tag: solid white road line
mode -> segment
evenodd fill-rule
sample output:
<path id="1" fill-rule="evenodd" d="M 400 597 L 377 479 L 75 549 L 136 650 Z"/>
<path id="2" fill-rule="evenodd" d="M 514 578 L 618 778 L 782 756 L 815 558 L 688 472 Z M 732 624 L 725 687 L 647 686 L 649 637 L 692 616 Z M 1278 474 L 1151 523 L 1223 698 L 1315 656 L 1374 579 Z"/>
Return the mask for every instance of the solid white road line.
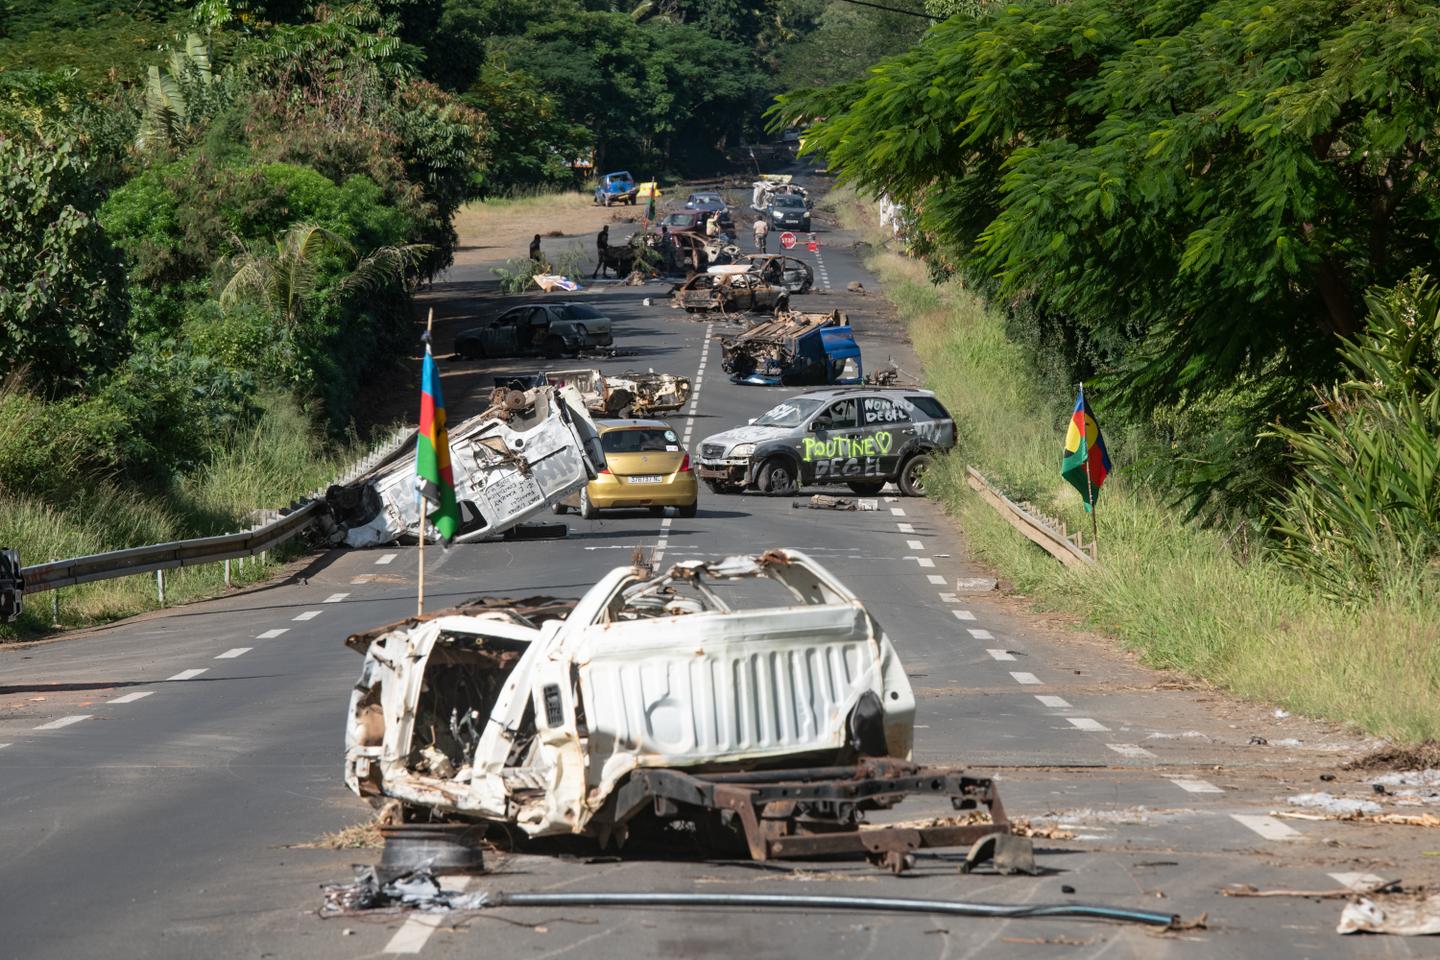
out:
<path id="1" fill-rule="evenodd" d="M 182 671 L 171 677 L 167 678 L 167 682 L 189 680 L 208 672 L 208 668 L 193 668 Z"/>
<path id="2" fill-rule="evenodd" d="M 933 559 L 926 557 L 915 557 L 915 559 L 921 568 L 933 568 L 935 565 Z"/>
<path id="3" fill-rule="evenodd" d="M 1068 718 L 1068 722 L 1077 729 L 1092 732 L 1106 732 L 1109 728 L 1097 721 L 1091 718 Z"/>
<path id="4" fill-rule="evenodd" d="M 1007 651 L 1002 649 L 987 649 L 987 653 L 996 661 L 1014 661 L 1015 657 Z"/>
<path id="5" fill-rule="evenodd" d="M 1050 695 L 1035 695 L 1037 700 L 1044 706 L 1055 709 L 1066 709 L 1071 707 L 1070 703 L 1061 697 Z"/>
<path id="6" fill-rule="evenodd" d="M 69 715 L 35 727 L 34 730 L 41 731 L 59 729 L 88 719 L 93 715 Z"/>
<path id="7" fill-rule="evenodd" d="M 912 524 L 908 523 L 898 523 L 897 526 L 900 533 L 914 533 L 914 528 Z"/>
<path id="8" fill-rule="evenodd" d="M 1233 819 L 1265 839 L 1276 841 L 1286 841 L 1300 838 L 1302 834 L 1273 817 L 1262 815 L 1231 814 Z"/>
<path id="9" fill-rule="evenodd" d="M 1032 673 L 1026 672 L 1011 672 L 1010 675 L 1017 683 L 1024 685 L 1040 685 L 1041 681 Z"/>
<path id="10" fill-rule="evenodd" d="M 1198 794 L 1224 794 L 1223 789 L 1206 781 L 1197 778 L 1183 777 L 1167 778 L 1175 785 L 1188 792 Z"/>
<path id="11" fill-rule="evenodd" d="M 382 952 L 392 954 L 417 954 L 421 952 L 434 931 L 447 916 L 443 913 L 411 914 L 389 941 Z M 470 884 L 472 878 L 464 876 L 442 876 L 438 878 L 441 888 L 448 891 L 464 891 Z"/>
<path id="12" fill-rule="evenodd" d="M 975 616 L 971 611 L 967 610 L 952 610 L 952 614 L 959 620 L 964 621 L 975 621 Z"/>
<path id="13" fill-rule="evenodd" d="M 126 694 L 108 701 L 107 704 L 125 704 L 132 703 L 149 696 L 155 691 L 140 691 Z"/>
<path id="14" fill-rule="evenodd" d="M 375 562 L 376 565 L 388 565 L 396 559 L 397 554 L 393 553 L 388 553 L 380 556 Z"/>
<path id="15" fill-rule="evenodd" d="M 914 550 L 923 550 L 924 546 L 923 542 L 919 540 L 909 539 L 907 542 L 907 548 Z"/>
<path id="16" fill-rule="evenodd" d="M 237 658 L 248 652 L 254 648 L 248 647 L 237 647 L 226 651 L 216 656 L 215 659 L 230 659 Z"/>
<path id="17" fill-rule="evenodd" d="M 256 636 L 256 639 L 273 639 L 282 635 L 287 632 L 289 628 L 274 628 L 263 632 Z"/>
<path id="18" fill-rule="evenodd" d="M 1335 872 L 1328 875 L 1334 879 L 1342 885 L 1350 889 L 1358 891 L 1367 891 L 1384 882 L 1384 878 L 1368 873 Z"/>
<path id="19" fill-rule="evenodd" d="M 982 640 L 990 640 L 995 638 L 988 630 L 977 628 L 967 628 L 968 633 L 975 639 Z"/>
<path id="20" fill-rule="evenodd" d="M 337 603 L 342 601 L 350 595 L 348 592 L 333 593 L 322 602 L 327 603 Z"/>
<path id="21" fill-rule="evenodd" d="M 1106 746 L 1110 749 L 1124 756 L 1134 759 L 1142 759 L 1155 758 L 1156 754 L 1136 744 L 1122 743 L 1107 743 Z"/>
<path id="22" fill-rule="evenodd" d="M 294 617 L 293 621 L 299 622 L 308 621 L 320 615 L 321 611 L 317 610 L 309 610 L 301 613 Z"/>

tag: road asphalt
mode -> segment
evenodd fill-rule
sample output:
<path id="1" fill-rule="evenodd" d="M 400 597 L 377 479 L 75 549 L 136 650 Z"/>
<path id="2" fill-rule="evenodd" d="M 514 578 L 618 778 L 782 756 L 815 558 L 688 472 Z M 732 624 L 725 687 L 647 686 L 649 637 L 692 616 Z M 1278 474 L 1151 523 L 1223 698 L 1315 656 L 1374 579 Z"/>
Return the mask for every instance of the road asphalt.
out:
<path id="1" fill-rule="evenodd" d="M 1009 813 L 1061 832 L 1036 841 L 1042 876 L 959 875 L 959 851 L 921 856 L 915 870 L 898 879 L 857 861 L 767 864 L 674 857 L 493 854 L 491 874 L 470 880 L 470 889 L 815 893 L 960 899 L 1007 903 L 1096 902 L 1205 918 L 1203 926 L 1165 934 L 1093 921 L 968 919 L 864 913 L 690 909 L 502 909 L 467 915 L 316 917 L 322 883 L 344 880 L 379 851 L 314 845 L 323 835 L 366 820 L 371 811 L 340 782 L 346 699 L 362 661 L 341 643 L 349 633 L 413 613 L 417 551 L 409 547 L 314 553 L 273 584 L 50 642 L 0 650 L 0 958 L 278 957 L 311 960 L 415 954 L 439 958 L 834 957 L 1319 957 L 1435 955 L 1425 940 L 1339 937 L 1334 931 L 1343 899 L 1222 897 L 1223 885 L 1333 890 L 1374 879 L 1434 880 L 1423 830 L 1271 818 L 1288 793 L 1365 784 L 1339 765 L 1365 748 L 1355 737 L 1147 669 L 1109 642 L 1063 629 L 999 591 L 970 593 L 965 581 L 994 575 L 969 558 L 960 533 L 933 502 L 901 497 L 889 487 L 870 512 L 817 511 L 789 499 L 703 495 L 695 519 L 633 513 L 569 520 L 570 536 L 558 541 L 471 544 L 426 551 L 427 602 L 434 609 L 477 594 L 577 596 L 640 547 L 671 561 L 791 546 L 811 553 L 857 592 L 896 643 L 917 693 L 916 760 L 996 774 Z M 696 320 L 667 308 L 664 283 L 635 287 L 597 283 L 574 297 L 600 302 L 616 321 L 617 346 L 632 353 L 599 364 L 611 373 L 644 366 L 695 378 L 694 401 L 670 420 L 695 452 L 703 436 L 743 423 L 797 390 L 732 385 L 720 370 L 719 348 L 704 345 L 730 325 Z M 817 291 L 796 301 L 801 310 L 848 309 L 871 369 L 891 357 L 908 371 L 920 366 L 846 232 L 817 222 Z M 440 315 L 496 300 L 486 264 L 454 269 L 424 296 Z M 489 367 L 448 358 L 441 364 L 453 408 L 476 405 Z M 907 817 L 939 812 L 905 805 Z"/>

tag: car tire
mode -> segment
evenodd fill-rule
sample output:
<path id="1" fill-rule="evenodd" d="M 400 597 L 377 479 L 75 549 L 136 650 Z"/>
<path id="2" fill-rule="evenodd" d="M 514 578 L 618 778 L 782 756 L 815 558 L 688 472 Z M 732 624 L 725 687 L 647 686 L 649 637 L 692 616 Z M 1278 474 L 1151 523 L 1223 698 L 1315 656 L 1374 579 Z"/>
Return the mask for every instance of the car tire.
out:
<path id="1" fill-rule="evenodd" d="M 565 352 L 565 345 L 562 339 L 558 336 L 553 334 L 546 337 L 543 344 L 543 350 L 546 357 L 550 359 L 558 359 L 562 358 Z"/>
<path id="2" fill-rule="evenodd" d="M 665 507 L 661 506 L 653 506 L 648 508 L 651 516 L 656 517 L 664 516 L 665 512 Z"/>
<path id="3" fill-rule="evenodd" d="M 855 493 L 859 495 L 872 496 L 880 493 L 884 486 L 886 481 L 880 480 L 878 481 L 848 481 L 847 486 Z"/>
<path id="4" fill-rule="evenodd" d="M 933 458 L 927 454 L 917 454 L 906 461 L 901 470 L 897 483 L 902 493 L 907 496 L 921 497 L 925 496 L 925 485 L 924 474 L 933 466 Z"/>
<path id="5" fill-rule="evenodd" d="M 578 513 L 583 519 L 592 520 L 598 517 L 598 510 L 588 496 L 588 488 L 582 487 L 580 492 Z"/>
<path id="6" fill-rule="evenodd" d="M 793 468 L 785 459 L 775 457 L 763 462 L 757 473 L 757 486 L 762 493 L 774 496 L 793 496 L 798 490 L 797 479 Z"/>
<path id="7" fill-rule="evenodd" d="M 698 510 L 698 500 L 686 505 L 682 506 L 678 508 L 678 516 L 681 518 L 693 518 L 697 516 Z"/>

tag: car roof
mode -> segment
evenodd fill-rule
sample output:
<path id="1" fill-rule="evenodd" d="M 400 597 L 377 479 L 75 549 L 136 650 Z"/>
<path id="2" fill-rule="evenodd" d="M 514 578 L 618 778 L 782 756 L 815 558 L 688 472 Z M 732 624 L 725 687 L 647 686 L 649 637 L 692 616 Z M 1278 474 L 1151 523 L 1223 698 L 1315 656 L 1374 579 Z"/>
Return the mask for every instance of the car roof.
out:
<path id="1" fill-rule="evenodd" d="M 608 420 L 598 419 L 594 421 L 601 433 L 632 429 L 661 429 L 668 430 L 673 429 L 670 424 L 663 421 L 650 419 L 614 419 Z"/>
<path id="2" fill-rule="evenodd" d="M 806 391 L 799 395 L 804 397 L 823 398 L 833 397 L 838 398 L 851 395 L 871 393 L 904 393 L 934 397 L 934 392 L 927 389 L 897 385 L 882 386 L 878 385 L 853 385 L 851 386 L 827 387 Z"/>

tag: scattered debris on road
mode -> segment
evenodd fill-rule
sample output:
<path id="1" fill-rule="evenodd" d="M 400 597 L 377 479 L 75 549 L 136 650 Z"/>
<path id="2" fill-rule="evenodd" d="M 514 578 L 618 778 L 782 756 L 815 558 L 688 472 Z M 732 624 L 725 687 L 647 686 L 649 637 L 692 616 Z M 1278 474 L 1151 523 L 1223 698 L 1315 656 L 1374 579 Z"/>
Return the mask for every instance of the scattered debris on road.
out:
<path id="1" fill-rule="evenodd" d="M 792 501 L 792 507 L 798 509 L 804 506 L 810 509 L 824 509 L 844 511 L 874 511 L 878 509 L 878 503 L 876 499 L 837 497 L 820 494 L 815 494 L 805 501 Z"/>
<path id="2" fill-rule="evenodd" d="M 1222 896 L 1237 897 L 1292 897 L 1316 899 L 1342 899 L 1359 895 L 1369 895 L 1389 890 L 1397 887 L 1400 881 L 1396 880 L 1382 880 L 1359 889 L 1344 887 L 1320 890 L 1275 889 L 1263 890 L 1249 884 L 1241 883 L 1229 884 L 1218 891 Z"/>
<path id="3" fill-rule="evenodd" d="M 1422 893 L 1408 895 L 1395 895 L 1379 900 L 1364 897 L 1343 907 L 1337 930 L 1339 934 L 1368 933 L 1408 936 L 1440 935 L 1440 893 Z"/>
<path id="4" fill-rule="evenodd" d="M 627 371 L 619 375 L 606 375 L 594 368 L 548 371 L 542 376 L 552 386 L 572 386 L 579 392 L 592 416 L 611 418 L 646 418 L 658 413 L 678 410 L 690 399 L 692 385 L 689 377 L 665 373 Z"/>
<path id="5" fill-rule="evenodd" d="M 632 833 L 683 823 L 715 845 L 747 851 L 754 860 L 855 853 L 897 873 L 907 868 L 915 848 L 975 845 L 973 861 L 985 842 L 1012 863 L 1029 854 L 1028 841 L 1013 837 L 993 781 L 909 763 L 916 701 L 894 646 L 857 597 L 821 566 L 800 552 L 773 549 L 757 555 L 679 562 L 659 575 L 631 567 L 612 570 L 568 610 L 532 601 L 523 606 L 497 601 L 429 615 L 354 635 L 346 643 L 366 658 L 352 696 L 346 738 L 346 784 L 362 797 L 395 799 L 418 813 L 514 825 L 530 837 L 585 834 L 604 846 L 623 844 Z M 982 823 L 921 828 L 860 828 L 868 811 L 890 808 L 912 794 L 948 800 L 954 810 L 989 812 Z"/>
<path id="6" fill-rule="evenodd" d="M 605 465 L 597 429 L 578 390 L 546 386 L 524 391 L 495 389 L 489 409 L 450 428 L 450 444 L 455 486 L 462 524 L 459 542 L 499 536 L 538 514 L 588 482 Z M 359 548 L 419 537 L 421 508 L 416 496 L 413 445 L 399 451 L 387 466 L 348 485 L 331 487 L 326 495 L 333 542 Z"/>

